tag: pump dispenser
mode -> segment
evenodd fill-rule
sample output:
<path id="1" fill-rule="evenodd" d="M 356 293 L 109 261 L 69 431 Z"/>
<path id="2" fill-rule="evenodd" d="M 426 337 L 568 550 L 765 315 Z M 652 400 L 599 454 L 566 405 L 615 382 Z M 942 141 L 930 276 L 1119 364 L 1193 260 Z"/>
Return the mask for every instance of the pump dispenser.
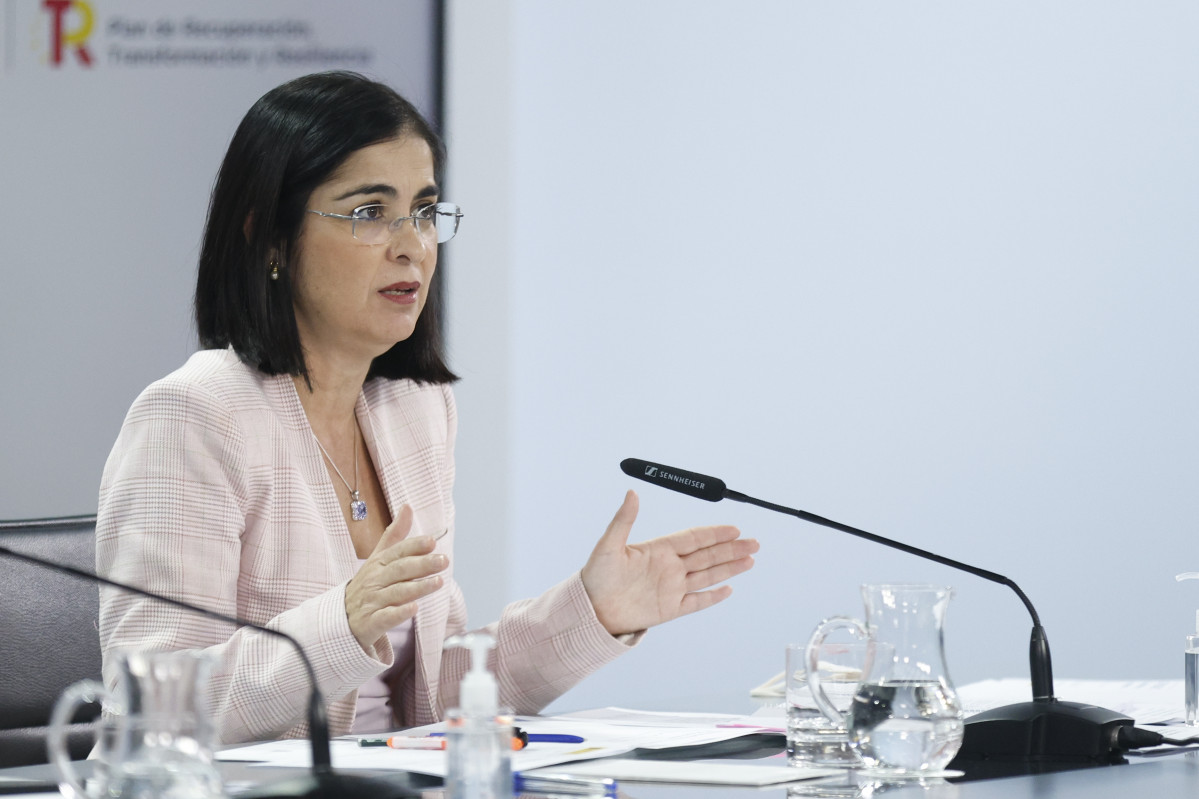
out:
<path id="1" fill-rule="evenodd" d="M 1193 726 L 1199 726 L 1199 610 L 1196 610 L 1196 626 L 1195 633 L 1186 636 L 1184 652 L 1185 717 L 1185 724 Z M 1176 581 L 1182 581 L 1192 579 L 1199 579 L 1199 572 L 1187 572 L 1176 575 Z"/>
<path id="2" fill-rule="evenodd" d="M 471 668 L 461 681 L 459 696 L 460 710 L 465 714 L 495 716 L 498 710 L 498 689 L 495 679 L 487 669 L 487 652 L 494 647 L 494 639 L 483 633 L 471 633 L 463 636 L 452 637 L 444 643 L 447 648 L 458 646 L 469 649 L 471 653 Z"/>
<path id="3" fill-rule="evenodd" d="M 482 632 L 447 638 L 444 647 L 462 647 L 471 650 L 471 668 L 460 682 L 459 707 L 447 713 L 447 763 L 446 794 L 449 799 L 510 799 L 512 795 L 511 751 L 512 743 L 511 716 L 498 708 L 498 689 L 494 677 L 487 669 L 487 654 L 496 644 L 492 637 Z"/>

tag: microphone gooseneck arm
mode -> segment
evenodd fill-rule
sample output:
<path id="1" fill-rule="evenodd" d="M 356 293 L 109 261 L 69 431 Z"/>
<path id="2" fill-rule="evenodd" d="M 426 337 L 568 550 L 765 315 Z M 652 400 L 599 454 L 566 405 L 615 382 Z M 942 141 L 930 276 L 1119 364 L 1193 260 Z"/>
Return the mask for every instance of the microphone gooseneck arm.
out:
<path id="1" fill-rule="evenodd" d="M 727 499 L 754 505 L 778 512 L 794 516 L 803 520 L 834 529 L 960 570 L 965 571 L 993 582 L 1008 586 L 1016 593 L 1030 614 L 1035 626 L 1041 626 L 1038 614 L 1027 596 L 1013 580 L 1002 575 L 915 547 L 874 534 L 801 510 L 791 508 L 755 498 L 726 488 L 724 494 Z"/>
<path id="2" fill-rule="evenodd" d="M 142 596 L 220 621 L 248 628 L 284 639 L 294 647 L 300 658 L 312 685 L 308 716 L 312 746 L 313 772 L 319 775 L 332 773 L 332 769 L 327 712 L 320 693 L 315 671 L 303 648 L 292 636 L 277 630 L 191 604 L 101 576 L 92 572 L 12 550 L 0 545 L 0 554 L 40 566 L 56 572 L 65 573 L 92 582 L 99 583 Z"/>
<path id="3" fill-rule="evenodd" d="M 965 572 L 1008 587 L 1015 592 L 1031 616 L 1033 623 L 1029 652 L 1033 695 L 1036 701 L 1050 702 L 1055 700 L 1050 653 L 1046 635 L 1034 606 L 1021 588 L 1012 580 L 1002 575 L 862 530 L 804 511 L 761 500 L 727 488 L 723 480 L 710 476 L 640 459 L 628 458 L 621 462 L 620 467 L 625 474 L 652 484 L 710 502 L 716 502 L 725 499 L 750 504 L 833 529 Z"/>
<path id="4" fill-rule="evenodd" d="M 1034 699 L 1038 701 L 1052 701 L 1054 697 L 1050 654 L 1046 635 L 1034 606 L 1023 590 L 1011 579 L 997 573 L 977 567 L 906 544 L 831 520 L 806 511 L 791 508 L 752 497 L 740 492 L 725 488 L 723 492 L 724 498 L 761 507 L 833 529 L 962 571 L 1011 588 L 1022 602 L 1032 618 L 1033 626 L 1030 644 L 1030 663 L 1032 671 L 1032 684 Z"/>

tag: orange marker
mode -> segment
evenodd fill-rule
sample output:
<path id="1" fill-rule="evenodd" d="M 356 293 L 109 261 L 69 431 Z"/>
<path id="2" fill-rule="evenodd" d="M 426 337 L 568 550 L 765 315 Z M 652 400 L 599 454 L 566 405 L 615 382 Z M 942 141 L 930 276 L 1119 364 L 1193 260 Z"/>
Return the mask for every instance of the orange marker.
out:
<path id="1" fill-rule="evenodd" d="M 395 749 L 422 750 L 443 750 L 447 747 L 445 738 L 410 737 L 394 736 L 387 739 L 387 747 Z"/>
<path id="2" fill-rule="evenodd" d="M 359 746 L 366 747 L 379 747 L 386 746 L 393 749 L 416 750 L 444 750 L 447 742 L 441 738 L 393 736 L 386 739 L 372 739 L 368 738 L 358 739 Z"/>

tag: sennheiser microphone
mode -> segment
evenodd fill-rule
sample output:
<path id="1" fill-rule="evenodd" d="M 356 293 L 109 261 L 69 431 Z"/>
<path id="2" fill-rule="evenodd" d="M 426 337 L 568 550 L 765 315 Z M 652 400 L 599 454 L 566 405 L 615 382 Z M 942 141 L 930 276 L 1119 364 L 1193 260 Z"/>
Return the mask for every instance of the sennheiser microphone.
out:
<path id="1" fill-rule="evenodd" d="M 308 713 L 312 759 L 312 770 L 309 776 L 266 785 L 238 795 L 260 799 L 271 797 L 363 797 L 421 797 L 420 786 L 409 784 L 410 776 L 402 772 L 384 777 L 371 777 L 335 773 L 332 766 L 327 713 L 313 666 L 299 642 L 284 632 L 104 577 L 82 569 L 48 560 L 0 546 L 0 556 L 7 556 L 88 581 L 109 586 L 237 626 L 243 626 L 286 641 L 295 649 L 304 667 L 311 685 Z"/>
<path id="2" fill-rule="evenodd" d="M 630 457 L 619 464 L 626 475 L 712 502 L 728 499 L 755 505 L 875 542 L 1007 586 L 1015 592 L 1032 617 L 1033 627 L 1030 644 L 1030 667 L 1034 701 L 1006 706 L 977 714 L 966 721 L 963 743 L 954 763 L 984 761 L 1028 763 L 1033 766 L 1061 763 L 1116 762 L 1128 747 L 1120 729 L 1133 726 L 1134 721 L 1116 712 L 1091 705 L 1061 701 L 1054 697 L 1051 661 L 1047 637 L 1031 601 L 1015 582 L 1004 576 L 803 511 L 760 500 L 727 488 L 723 479 Z"/>
<path id="3" fill-rule="evenodd" d="M 726 497 L 727 488 L 722 480 L 712 477 L 634 458 L 627 458 L 620 463 L 621 468 L 627 475 L 710 502 L 718 502 Z"/>

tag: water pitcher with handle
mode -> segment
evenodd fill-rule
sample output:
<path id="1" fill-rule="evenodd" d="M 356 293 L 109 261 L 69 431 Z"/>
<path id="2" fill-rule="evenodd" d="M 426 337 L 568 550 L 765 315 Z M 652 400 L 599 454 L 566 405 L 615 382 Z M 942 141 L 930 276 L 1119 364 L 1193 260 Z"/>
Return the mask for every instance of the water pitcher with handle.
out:
<path id="1" fill-rule="evenodd" d="M 60 789 L 67 799 L 211 799 L 225 795 L 212 753 L 216 733 L 206 703 L 206 688 L 214 657 L 197 652 L 184 650 L 150 652 L 132 651 L 118 654 L 119 677 L 112 692 L 96 681 L 86 680 L 68 687 L 53 710 L 48 738 L 49 757 L 59 774 Z M 80 704 L 101 702 L 105 712 L 97 726 L 96 762 L 86 788 L 72 765 L 66 747 L 66 729 Z"/>
<path id="2" fill-rule="evenodd" d="M 953 589 L 931 585 L 884 584 L 862 586 L 866 622 L 840 616 L 823 622 L 813 634 L 808 646 L 813 698 L 829 720 L 846 720 L 849 741 L 867 767 L 888 769 L 900 773 L 917 774 L 943 770 L 960 748 L 964 730 L 960 705 L 945 662 L 942 626 Z M 828 636 L 836 630 L 847 630 L 856 637 L 877 644 L 846 715 L 838 712 L 821 687 L 814 659 Z"/>

